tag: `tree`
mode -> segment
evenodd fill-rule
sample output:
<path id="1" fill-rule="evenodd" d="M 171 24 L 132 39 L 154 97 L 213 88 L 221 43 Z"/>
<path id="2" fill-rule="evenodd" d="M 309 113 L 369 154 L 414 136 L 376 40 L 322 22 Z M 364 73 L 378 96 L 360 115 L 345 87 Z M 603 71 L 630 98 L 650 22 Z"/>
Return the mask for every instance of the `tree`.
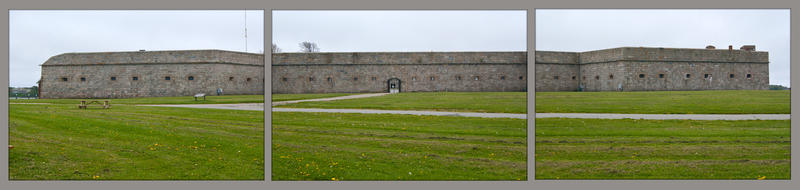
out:
<path id="1" fill-rule="evenodd" d="M 790 88 L 780 85 L 769 85 L 769 89 L 772 90 L 787 90 Z"/>
<path id="2" fill-rule="evenodd" d="M 300 48 L 301 48 L 300 52 L 304 52 L 308 53 L 313 52 L 319 52 L 319 49 L 316 43 L 305 41 L 307 42 L 303 42 L 299 43 Z"/>
<path id="3" fill-rule="evenodd" d="M 38 97 L 38 86 L 32 86 L 30 92 L 28 93 L 30 93 L 29 97 Z"/>
<path id="4" fill-rule="evenodd" d="M 274 53 L 280 53 L 282 51 L 281 48 L 280 48 L 275 44 L 273 42 L 271 52 Z"/>

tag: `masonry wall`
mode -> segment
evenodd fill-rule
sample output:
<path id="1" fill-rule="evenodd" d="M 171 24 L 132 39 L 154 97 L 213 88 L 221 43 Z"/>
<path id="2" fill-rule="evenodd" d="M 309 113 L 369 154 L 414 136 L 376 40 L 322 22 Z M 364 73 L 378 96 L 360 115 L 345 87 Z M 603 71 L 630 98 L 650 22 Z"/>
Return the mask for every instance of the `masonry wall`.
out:
<path id="1" fill-rule="evenodd" d="M 273 54 L 272 77 L 272 93 L 341 93 L 364 92 L 388 92 L 388 80 L 394 78 L 401 79 L 400 91 L 406 92 L 464 91 L 468 92 L 485 91 L 526 91 L 527 79 L 526 66 L 526 56 L 524 52 L 413 52 L 409 53 L 283 53 Z"/>
<path id="2" fill-rule="evenodd" d="M 721 50 L 666 48 L 624 47 L 579 53 L 542 51 L 536 51 L 536 91 L 572 91 L 583 85 L 585 91 L 618 91 L 620 86 L 625 91 L 704 90 L 732 90 L 736 89 L 759 90 L 767 90 L 769 85 L 769 79 L 768 56 L 767 52 L 736 50 Z M 552 77 L 565 75 L 570 76 L 576 73 L 580 75 L 578 82 L 571 81 L 571 77 Z"/>
<path id="3" fill-rule="evenodd" d="M 582 65 L 581 71 L 583 76 L 582 78 L 584 86 L 584 91 L 616 91 L 621 84 L 623 84 L 623 90 L 624 87 L 626 72 L 624 68 L 624 63 L 618 62 L 612 62 L 598 63 Z"/>
<path id="4" fill-rule="evenodd" d="M 536 85 L 535 87 L 536 91 L 577 91 L 579 86 L 580 74 L 580 65 L 576 64 L 535 64 L 536 80 Z"/>
<path id="5" fill-rule="evenodd" d="M 768 64 L 758 63 L 699 63 L 677 62 L 631 62 L 626 64 L 626 69 L 629 74 L 626 84 L 625 90 L 637 91 L 646 90 L 734 90 L 739 89 L 762 90 L 767 90 L 769 85 Z M 660 78 L 658 74 L 663 74 L 665 78 Z M 642 78 L 638 77 L 641 73 L 645 76 Z M 733 78 L 729 77 L 733 73 Z M 750 74 L 749 78 L 746 76 Z"/>
<path id="6" fill-rule="evenodd" d="M 222 88 L 224 94 L 230 95 L 243 94 L 263 94 L 264 79 L 263 55 L 261 65 L 257 62 L 259 55 L 251 54 L 213 50 L 203 50 L 200 51 L 127 52 L 97 53 L 77 53 L 55 56 L 42 65 L 42 73 L 40 93 L 41 98 L 122 98 L 145 97 L 180 96 L 190 96 L 199 93 L 204 93 L 208 95 L 216 95 L 216 88 Z"/>

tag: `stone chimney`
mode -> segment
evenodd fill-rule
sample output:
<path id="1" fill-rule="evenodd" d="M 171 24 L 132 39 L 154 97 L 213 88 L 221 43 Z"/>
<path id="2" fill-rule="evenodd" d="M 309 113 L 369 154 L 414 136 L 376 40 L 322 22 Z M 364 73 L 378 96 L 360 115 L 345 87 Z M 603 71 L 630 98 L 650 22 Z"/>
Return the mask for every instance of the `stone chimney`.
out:
<path id="1" fill-rule="evenodd" d="M 713 49 L 711 50 L 715 49 L 715 46 L 711 45 L 706 46 L 706 49 Z"/>
<path id="2" fill-rule="evenodd" d="M 745 45 L 741 46 L 740 50 L 749 51 L 755 51 L 755 45 Z"/>
<path id="3" fill-rule="evenodd" d="M 733 50 L 733 46 L 731 45 L 729 45 L 729 49 L 728 47 L 729 51 Z"/>

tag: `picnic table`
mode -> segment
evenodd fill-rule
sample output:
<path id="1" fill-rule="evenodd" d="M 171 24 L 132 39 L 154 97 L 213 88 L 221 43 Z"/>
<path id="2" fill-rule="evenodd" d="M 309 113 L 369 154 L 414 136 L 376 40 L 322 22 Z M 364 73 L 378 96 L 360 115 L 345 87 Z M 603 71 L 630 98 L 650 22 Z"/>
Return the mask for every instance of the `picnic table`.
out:
<path id="1" fill-rule="evenodd" d="M 98 100 L 94 100 L 90 101 L 82 100 L 80 104 L 78 105 L 79 109 L 87 109 L 89 105 L 94 104 L 100 105 L 104 108 L 102 109 L 107 109 L 111 108 L 111 106 L 109 102 L 109 100 L 104 100 L 100 101 Z"/>
<path id="2" fill-rule="evenodd" d="M 199 97 L 203 97 L 204 102 L 206 99 L 206 95 L 204 93 L 200 93 L 195 95 L 194 96 L 196 102 L 198 98 Z"/>

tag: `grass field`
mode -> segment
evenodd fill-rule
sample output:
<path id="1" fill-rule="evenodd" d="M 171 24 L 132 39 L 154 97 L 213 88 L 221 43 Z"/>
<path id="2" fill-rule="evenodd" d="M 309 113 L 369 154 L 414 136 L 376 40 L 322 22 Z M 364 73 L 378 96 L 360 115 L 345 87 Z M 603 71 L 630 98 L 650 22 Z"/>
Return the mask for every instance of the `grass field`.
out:
<path id="1" fill-rule="evenodd" d="M 652 114 L 750 114 L 754 113 L 767 114 L 790 114 L 790 91 L 764 90 L 731 90 L 727 91 L 657 91 L 635 92 L 536 92 L 536 113 L 629 113 Z"/>
<path id="2" fill-rule="evenodd" d="M 136 98 L 114 99 L 94 99 L 97 100 L 110 100 L 111 105 L 122 104 L 221 104 L 244 103 L 264 103 L 264 95 L 225 95 L 223 96 L 207 96 L 205 101 L 199 100 L 195 101 L 193 96 L 173 97 L 156 97 Z M 9 99 L 9 103 L 39 103 L 62 104 L 71 104 L 75 105 L 79 104 L 81 100 L 94 100 L 92 99 Z"/>
<path id="3" fill-rule="evenodd" d="M 518 119 L 497 119 L 439 116 L 425 116 L 382 114 L 357 114 L 274 112 L 272 116 L 272 180 L 526 180 L 527 171 L 526 158 L 526 120 Z"/>
<path id="4" fill-rule="evenodd" d="M 37 100 L 41 102 L 64 103 L 47 105 L 29 104 L 10 104 L 9 143 L 15 147 L 9 150 L 9 180 L 50 180 L 63 179 L 86 180 L 160 180 L 171 179 L 192 180 L 197 179 L 264 180 L 263 112 L 208 109 L 196 109 L 116 105 L 111 109 L 78 109 L 73 100 Z M 239 102 L 246 101 L 260 101 L 263 96 L 235 96 L 235 98 L 214 100 L 218 102 L 227 101 Z M 151 103 L 181 103 L 183 99 L 153 98 Z M 139 103 L 144 100 L 134 99 L 119 102 Z"/>
<path id="5" fill-rule="evenodd" d="M 758 179 L 790 179 L 790 120 L 768 121 L 707 121 L 685 120 L 621 120 L 545 118 L 536 120 L 536 155 L 536 179 Z"/>
<path id="6" fill-rule="evenodd" d="M 272 94 L 272 99 L 271 97 L 272 102 L 289 101 L 294 100 L 313 99 L 322 98 L 326 98 L 342 96 L 355 95 L 355 93 L 323 93 L 321 94 Z"/>
<path id="7" fill-rule="evenodd" d="M 306 102 L 276 106 L 280 107 L 307 108 L 339 108 L 362 109 L 397 110 L 426 110 L 445 111 L 468 112 L 509 113 L 526 113 L 527 107 L 527 101 L 526 92 L 406 92 L 375 97 L 319 102 Z"/>

